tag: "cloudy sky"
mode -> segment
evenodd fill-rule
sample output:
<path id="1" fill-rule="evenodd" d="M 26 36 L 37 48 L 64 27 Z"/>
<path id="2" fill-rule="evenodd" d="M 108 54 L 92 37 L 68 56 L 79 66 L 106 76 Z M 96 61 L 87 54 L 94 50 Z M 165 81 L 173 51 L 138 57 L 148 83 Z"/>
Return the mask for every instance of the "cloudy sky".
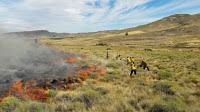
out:
<path id="1" fill-rule="evenodd" d="M 121 29 L 135 26 L 151 22 L 159 19 L 166 16 L 179 13 L 187 13 L 191 14 L 200 13 L 200 0 L 0 0 L 0 28 L 8 32 L 16 31 L 33 30 L 39 30 L 39 29 L 52 31 L 59 32 L 67 32 L 71 33 L 74 32 L 89 32 L 103 30 Z"/>

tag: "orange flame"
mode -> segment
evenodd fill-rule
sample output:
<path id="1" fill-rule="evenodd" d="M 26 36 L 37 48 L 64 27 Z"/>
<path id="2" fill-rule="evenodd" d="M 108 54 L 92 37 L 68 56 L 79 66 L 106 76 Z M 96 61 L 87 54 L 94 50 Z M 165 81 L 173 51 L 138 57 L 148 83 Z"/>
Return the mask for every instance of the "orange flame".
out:
<path id="1" fill-rule="evenodd" d="M 75 57 L 67 57 L 69 58 L 65 58 L 65 62 L 68 63 L 73 64 L 77 62 L 79 60 Z"/>
<path id="2" fill-rule="evenodd" d="M 93 73 L 98 73 L 96 74 L 102 76 L 106 75 L 107 71 L 107 69 L 102 67 L 98 67 L 95 65 L 91 65 L 86 68 L 82 69 L 81 68 L 78 72 L 78 77 L 84 80 L 90 75 Z"/>
<path id="3" fill-rule="evenodd" d="M 32 88 L 34 89 L 29 89 L 26 91 L 26 95 L 29 96 L 27 97 L 33 100 L 42 100 L 42 101 L 47 99 L 48 97 L 46 90 L 39 88 Z"/>
<path id="4" fill-rule="evenodd" d="M 32 99 L 33 100 L 46 100 L 48 98 L 46 90 L 45 90 L 41 88 L 35 87 L 34 84 L 36 84 L 36 80 L 35 82 L 34 80 L 28 81 L 23 84 L 23 81 L 19 80 L 18 80 L 14 82 L 10 88 L 8 95 L 9 96 L 11 96 L 12 95 L 23 99 L 28 98 Z"/>
<path id="5" fill-rule="evenodd" d="M 33 86 L 36 84 L 36 81 L 32 80 L 31 81 L 27 81 L 26 84 L 25 91 L 26 89 L 25 93 L 27 97 L 33 100 L 46 100 L 48 98 L 47 91 L 45 89 Z"/>
<path id="6" fill-rule="evenodd" d="M 24 97 L 23 92 L 24 94 L 23 89 L 23 84 L 21 80 L 18 80 L 14 82 L 9 90 L 8 94 L 9 96 L 12 95 L 22 98 Z"/>
<path id="7" fill-rule="evenodd" d="M 91 65 L 87 67 L 87 68 L 79 70 L 78 73 L 78 77 L 82 79 L 86 79 L 88 76 L 92 74 L 92 71 L 93 73 L 96 69 L 96 66 L 95 65 Z"/>
<path id="8" fill-rule="evenodd" d="M 0 98 L 0 103 L 4 98 L 5 97 L 10 96 L 14 96 L 23 99 L 27 99 L 35 100 L 44 101 L 48 99 L 48 90 L 41 87 L 38 87 L 37 81 L 36 80 L 32 80 L 26 81 L 18 80 L 14 82 L 9 89 L 8 93 L 6 93 L 4 97 Z M 72 90 L 76 88 L 76 84 L 75 86 L 74 83 L 78 83 L 78 84 L 82 85 L 84 80 L 93 73 L 97 73 L 96 74 L 101 76 L 106 75 L 107 71 L 106 68 L 105 68 L 98 66 L 94 65 L 90 65 L 88 66 L 87 66 L 78 70 L 77 76 L 73 77 L 67 77 L 66 81 L 60 80 L 58 80 L 58 83 L 54 85 L 53 86 L 57 87 L 54 89 L 63 89 Z M 65 61 L 72 63 L 73 63 L 77 61 L 77 58 L 73 58 L 75 57 L 71 58 L 67 58 Z M 51 88 L 51 84 L 50 86 L 47 84 L 48 87 Z"/>

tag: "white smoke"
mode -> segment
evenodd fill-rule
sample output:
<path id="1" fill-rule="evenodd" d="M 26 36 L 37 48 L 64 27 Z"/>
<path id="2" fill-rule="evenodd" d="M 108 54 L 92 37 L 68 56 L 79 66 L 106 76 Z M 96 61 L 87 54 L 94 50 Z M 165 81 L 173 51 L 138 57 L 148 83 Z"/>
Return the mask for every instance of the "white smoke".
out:
<path id="1" fill-rule="evenodd" d="M 11 82 L 15 80 L 23 80 L 36 79 L 53 78 L 57 78 L 66 77 L 67 74 L 72 74 L 74 73 L 71 73 L 75 71 L 73 65 L 70 65 L 64 62 L 63 59 L 68 56 L 67 55 L 53 50 L 47 47 L 48 46 L 41 45 L 35 42 L 34 40 L 17 37 L 7 38 L 1 37 L 0 40 L 0 89 L 4 88 L 5 86 L 8 87 L 8 85 Z M 1 89 L 0 92 L 2 91 Z"/>

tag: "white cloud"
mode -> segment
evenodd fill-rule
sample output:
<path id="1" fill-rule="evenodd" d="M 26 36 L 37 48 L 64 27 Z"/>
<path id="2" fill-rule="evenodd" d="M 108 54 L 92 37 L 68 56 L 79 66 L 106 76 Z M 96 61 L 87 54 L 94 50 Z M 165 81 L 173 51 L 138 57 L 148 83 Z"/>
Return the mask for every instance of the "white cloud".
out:
<path id="1" fill-rule="evenodd" d="M 10 30 L 11 31 L 20 30 L 35 29 L 37 28 L 35 28 L 29 23 L 28 23 L 25 21 L 13 18 L 9 18 L 11 19 L 5 19 L 7 20 L 0 21 L 2 26 L 4 26 L 4 30 Z"/>
<path id="2" fill-rule="evenodd" d="M 6 9 L 8 8 L 6 8 L 2 6 L 0 6 L 0 13 L 2 13 L 8 10 Z"/>
<path id="3" fill-rule="evenodd" d="M 112 0 L 19 0 L 11 4 L 7 4 L 0 1 L 0 15 L 5 15 L 0 17 L 0 24 L 4 24 L 8 29 L 17 30 L 25 30 L 40 29 L 40 28 L 54 31 L 63 32 L 78 32 L 91 31 L 102 30 L 103 28 L 108 29 L 112 29 L 123 28 L 127 26 L 133 26 L 153 21 L 163 17 L 164 13 L 176 13 L 180 12 L 179 10 L 187 8 L 200 6 L 200 0 L 175 0 L 172 2 L 158 6 L 153 7 L 149 7 L 144 4 L 153 1 L 155 2 L 157 0 L 117 0 L 112 4 L 109 2 Z"/>

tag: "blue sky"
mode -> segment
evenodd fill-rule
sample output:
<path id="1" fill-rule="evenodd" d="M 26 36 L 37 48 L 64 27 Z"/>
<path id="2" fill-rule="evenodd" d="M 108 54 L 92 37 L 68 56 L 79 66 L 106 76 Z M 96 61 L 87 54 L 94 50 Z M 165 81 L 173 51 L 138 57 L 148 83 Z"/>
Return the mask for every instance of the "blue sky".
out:
<path id="1" fill-rule="evenodd" d="M 80 32 L 90 32 L 104 30 L 108 30 L 121 29 L 126 28 L 133 27 L 151 22 L 170 15 L 180 13 L 184 13 L 193 14 L 200 13 L 200 0 L 0 0 L 0 29 L 1 29 L 7 32 L 19 31 L 30 30 L 47 30 L 57 32 L 67 32 L 71 33 Z"/>

